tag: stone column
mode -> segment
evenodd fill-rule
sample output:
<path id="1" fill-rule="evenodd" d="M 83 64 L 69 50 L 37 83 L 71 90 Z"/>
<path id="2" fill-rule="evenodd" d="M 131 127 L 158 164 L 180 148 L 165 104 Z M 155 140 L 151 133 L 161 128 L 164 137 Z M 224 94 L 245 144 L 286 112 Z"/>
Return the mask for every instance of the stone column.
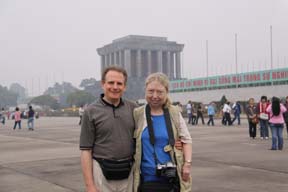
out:
<path id="1" fill-rule="evenodd" d="M 101 71 L 103 71 L 105 67 L 105 56 L 103 55 L 101 55 Z"/>
<path id="2" fill-rule="evenodd" d="M 152 72 L 152 63 L 151 50 L 147 50 L 147 75 L 151 74 Z"/>
<path id="3" fill-rule="evenodd" d="M 114 65 L 114 61 L 112 60 L 114 60 L 113 55 L 113 53 L 109 53 L 109 62 L 110 60 L 109 65 Z"/>
<path id="4" fill-rule="evenodd" d="M 167 51 L 167 61 L 166 65 L 167 73 L 168 78 L 171 79 L 171 71 L 170 66 L 171 68 L 170 63 L 170 59 L 171 55 L 170 57 L 170 51 Z"/>
<path id="5" fill-rule="evenodd" d="M 173 80 L 175 77 L 175 68 L 174 70 L 175 65 L 174 67 L 175 62 L 175 58 L 174 57 L 175 53 L 174 52 L 170 52 L 170 76 Z"/>
<path id="6" fill-rule="evenodd" d="M 119 66 L 121 67 L 125 66 L 124 65 L 122 61 L 122 51 L 120 49 L 119 54 Z"/>
<path id="7" fill-rule="evenodd" d="M 181 57 L 180 52 L 176 52 L 176 78 L 179 79 L 181 78 Z"/>
<path id="8" fill-rule="evenodd" d="M 107 54 L 105 56 L 105 67 L 108 67 L 110 64 L 110 56 L 111 55 Z"/>
<path id="9" fill-rule="evenodd" d="M 124 68 L 126 69 L 128 76 L 131 76 L 131 50 L 129 49 L 125 49 L 124 52 Z"/>
<path id="10" fill-rule="evenodd" d="M 115 66 L 119 65 L 117 62 L 117 51 L 116 51 L 113 53 L 114 57 L 114 64 Z"/>
<path id="11" fill-rule="evenodd" d="M 142 72 L 141 57 L 141 51 L 142 50 L 138 49 L 136 55 L 136 75 L 137 77 L 141 77 Z"/>
<path id="12" fill-rule="evenodd" d="M 120 61 L 120 57 L 121 51 L 117 51 L 116 54 L 116 62 L 119 67 L 121 66 Z"/>
<path id="13" fill-rule="evenodd" d="M 157 66 L 158 64 L 157 71 L 159 72 L 163 72 L 163 67 L 162 54 L 162 50 L 158 50 L 160 51 L 157 51 Z"/>

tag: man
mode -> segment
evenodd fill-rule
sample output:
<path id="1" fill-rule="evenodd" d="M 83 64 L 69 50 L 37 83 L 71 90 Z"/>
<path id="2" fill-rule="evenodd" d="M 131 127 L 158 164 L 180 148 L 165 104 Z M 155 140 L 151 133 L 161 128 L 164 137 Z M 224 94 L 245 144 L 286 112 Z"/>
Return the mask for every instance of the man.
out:
<path id="1" fill-rule="evenodd" d="M 241 107 L 238 101 L 237 102 L 233 104 L 232 108 L 234 111 L 234 117 L 232 121 L 232 125 L 236 119 L 238 120 L 238 124 L 239 126 L 241 122 L 240 121 Z"/>
<path id="2" fill-rule="evenodd" d="M 5 110 L 3 107 L 2 110 L 0 112 L 0 119 L 2 124 L 5 125 Z"/>
<path id="3" fill-rule="evenodd" d="M 124 192 L 128 191 L 128 183 L 132 178 L 125 174 L 128 172 L 119 175 L 115 173 L 111 173 L 110 176 L 115 177 L 119 176 L 119 178 L 109 178 L 109 173 L 106 172 L 104 163 L 117 161 L 118 160 L 122 162 L 122 158 L 129 162 L 133 155 L 134 149 L 134 143 L 133 138 L 134 128 L 133 111 L 137 104 L 123 99 L 121 97 L 126 88 L 127 78 L 127 74 L 125 70 L 121 68 L 113 66 L 110 66 L 103 71 L 101 80 L 102 88 L 104 92 L 96 103 L 89 106 L 84 112 L 82 120 L 80 140 L 81 158 L 82 170 L 87 192 Z M 105 172 L 106 178 L 104 175 Z"/>
<path id="4" fill-rule="evenodd" d="M 35 113 L 32 107 L 33 106 L 29 106 L 28 116 L 27 127 L 28 125 L 28 130 L 29 130 L 33 131 L 34 129 L 34 117 Z"/>
<path id="5" fill-rule="evenodd" d="M 209 119 L 209 121 L 207 123 L 208 127 L 209 126 L 211 122 L 212 126 L 214 126 L 214 117 L 215 113 L 214 104 L 213 102 L 209 104 L 207 111 Z"/>
<path id="6" fill-rule="evenodd" d="M 201 104 L 199 104 L 197 108 L 197 115 L 195 124 L 197 125 L 198 123 L 198 119 L 201 118 L 203 126 L 204 125 L 205 125 L 203 114 L 203 110 Z"/>
<path id="7" fill-rule="evenodd" d="M 186 108 L 188 119 L 188 124 L 192 123 L 190 124 L 192 124 L 193 120 L 192 122 L 192 104 L 191 106 L 192 102 L 189 100 L 186 106 Z"/>
<path id="8" fill-rule="evenodd" d="M 196 113 L 195 106 L 192 102 L 191 108 L 192 118 L 192 125 L 195 125 L 196 121 Z"/>
<path id="9" fill-rule="evenodd" d="M 79 121 L 79 125 L 81 125 L 82 121 L 82 117 L 84 113 L 84 109 L 82 104 L 79 108 L 78 112 L 80 120 Z"/>
<path id="10" fill-rule="evenodd" d="M 228 126 L 232 125 L 231 117 L 230 115 L 231 111 L 230 102 L 227 101 L 224 105 L 223 110 L 225 119 L 224 124 L 224 125 L 228 125 L 226 124 L 230 125 Z"/>

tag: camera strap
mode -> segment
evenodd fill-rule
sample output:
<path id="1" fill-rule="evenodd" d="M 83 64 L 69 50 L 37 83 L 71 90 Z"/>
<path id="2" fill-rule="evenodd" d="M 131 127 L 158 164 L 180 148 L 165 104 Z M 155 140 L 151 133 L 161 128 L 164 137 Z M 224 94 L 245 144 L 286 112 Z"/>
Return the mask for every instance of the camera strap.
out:
<path id="1" fill-rule="evenodd" d="M 146 109 L 145 110 L 146 114 L 147 126 L 149 134 L 149 138 L 150 142 L 154 149 L 154 156 L 155 162 L 157 165 L 158 160 L 155 149 L 154 144 L 155 146 L 155 140 L 154 129 L 151 116 L 151 109 L 149 105 L 146 105 Z M 170 115 L 168 108 L 164 108 L 163 106 L 164 115 L 166 126 L 167 131 L 169 139 L 169 144 L 173 147 L 175 143 L 175 141 L 172 126 L 171 122 Z"/>
<path id="2" fill-rule="evenodd" d="M 173 131 L 173 130 L 171 122 L 170 115 L 168 108 L 163 108 L 164 112 L 164 116 L 166 124 L 166 126 L 169 138 L 169 143 L 171 146 L 172 147 L 174 146 L 175 142 Z"/>

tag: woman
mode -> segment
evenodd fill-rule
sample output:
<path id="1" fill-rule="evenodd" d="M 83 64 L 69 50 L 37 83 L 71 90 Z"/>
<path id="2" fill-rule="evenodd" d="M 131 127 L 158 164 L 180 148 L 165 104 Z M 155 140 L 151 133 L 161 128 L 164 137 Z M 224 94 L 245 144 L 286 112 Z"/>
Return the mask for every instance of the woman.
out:
<path id="1" fill-rule="evenodd" d="M 286 126 L 287 136 L 288 138 L 288 112 L 287 110 L 284 114 L 284 119 Z M 288 111 L 288 96 L 286 96 L 286 99 L 285 106 Z"/>
<path id="2" fill-rule="evenodd" d="M 134 192 L 141 191 L 141 192 L 150 191 L 165 192 L 170 191 L 172 187 L 174 192 L 190 192 L 192 187 L 191 169 L 192 157 L 192 140 L 187 127 L 183 118 L 177 107 L 172 105 L 170 99 L 168 98 L 169 86 L 169 81 L 167 76 L 162 73 L 153 73 L 147 77 L 145 86 L 145 97 L 148 104 L 134 110 L 134 117 L 136 125 L 135 135 L 136 141 L 135 168 L 134 171 Z M 182 151 L 175 148 L 172 142 L 178 139 L 179 137 L 184 146 Z"/>
<path id="3" fill-rule="evenodd" d="M 15 108 L 14 117 L 15 123 L 13 129 L 14 130 L 15 130 L 17 125 L 19 126 L 19 129 L 21 129 L 21 112 L 20 112 L 18 107 Z"/>
<path id="4" fill-rule="evenodd" d="M 283 148 L 283 134 L 284 122 L 283 113 L 287 111 L 283 104 L 280 103 L 280 99 L 276 97 L 273 97 L 272 100 L 272 104 L 268 106 L 267 110 L 266 111 L 271 114 L 270 117 L 269 121 L 272 134 L 272 145 L 271 150 L 282 150 Z"/>
<path id="5" fill-rule="evenodd" d="M 254 104 L 254 98 L 250 98 L 248 102 L 248 107 L 247 105 L 246 112 L 247 116 L 249 125 L 249 134 L 250 138 L 255 139 L 256 135 L 256 127 L 258 122 L 258 118 L 256 114 L 256 108 Z"/>
<path id="6" fill-rule="evenodd" d="M 261 139 L 268 139 L 269 137 L 268 125 L 269 115 L 266 111 L 267 107 L 268 109 L 268 104 L 267 97 L 265 96 L 261 96 L 261 100 L 258 105 L 257 109 L 259 117 L 260 127 L 260 135 Z"/>

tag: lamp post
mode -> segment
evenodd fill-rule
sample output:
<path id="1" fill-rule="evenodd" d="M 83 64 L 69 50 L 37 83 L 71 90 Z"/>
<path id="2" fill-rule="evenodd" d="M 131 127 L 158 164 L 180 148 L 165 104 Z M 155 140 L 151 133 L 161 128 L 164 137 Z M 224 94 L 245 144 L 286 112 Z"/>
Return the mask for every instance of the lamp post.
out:
<path id="1" fill-rule="evenodd" d="M 206 40 L 206 75 L 207 83 L 206 87 L 208 90 L 208 83 L 209 69 L 209 65 L 208 50 L 208 40 Z"/>
<path id="2" fill-rule="evenodd" d="M 271 66 L 271 71 L 273 68 L 273 48 L 272 33 L 272 24 L 270 27 L 270 60 L 271 58 L 270 62 Z"/>
<path id="3" fill-rule="evenodd" d="M 237 47 L 237 32 L 235 35 L 235 63 L 236 77 L 236 88 L 238 88 L 238 55 L 237 50 L 238 52 Z"/>

